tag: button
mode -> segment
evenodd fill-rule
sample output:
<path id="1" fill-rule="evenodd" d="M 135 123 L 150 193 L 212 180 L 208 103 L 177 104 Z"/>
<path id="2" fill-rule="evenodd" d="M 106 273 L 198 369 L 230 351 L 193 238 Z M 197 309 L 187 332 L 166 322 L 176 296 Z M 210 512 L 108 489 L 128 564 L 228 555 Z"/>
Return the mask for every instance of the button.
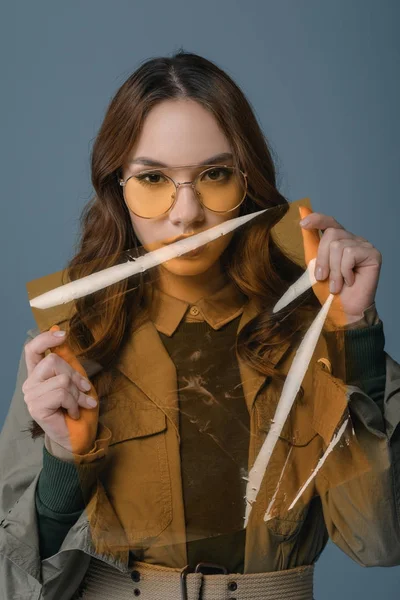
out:
<path id="1" fill-rule="evenodd" d="M 234 581 L 228 583 L 228 587 L 229 591 L 235 591 L 237 588 L 237 583 Z"/>
<path id="2" fill-rule="evenodd" d="M 329 371 L 327 372 L 332 373 L 332 369 L 331 362 L 326 358 L 321 358 L 316 361 L 324 365 L 323 369 Z"/>
<path id="3" fill-rule="evenodd" d="M 139 582 L 140 580 L 140 573 L 137 571 L 135 570 L 131 572 L 131 579 L 135 582 Z"/>
<path id="4" fill-rule="evenodd" d="M 192 316 L 197 316 L 199 313 L 200 312 L 198 308 L 196 307 L 198 306 L 192 306 L 189 311 Z"/>
<path id="5" fill-rule="evenodd" d="M 137 588 L 134 589 L 134 594 L 135 596 L 139 596 L 141 593 L 141 591 Z"/>

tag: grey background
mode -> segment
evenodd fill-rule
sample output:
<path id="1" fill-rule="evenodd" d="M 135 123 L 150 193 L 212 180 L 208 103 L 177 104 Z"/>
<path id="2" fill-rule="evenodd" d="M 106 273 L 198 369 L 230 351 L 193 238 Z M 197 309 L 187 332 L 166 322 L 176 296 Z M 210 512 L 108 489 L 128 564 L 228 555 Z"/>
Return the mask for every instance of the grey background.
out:
<path id="1" fill-rule="evenodd" d="M 24 283 L 62 268 L 73 252 L 80 211 L 91 195 L 88 153 L 109 100 L 128 75 L 145 59 L 177 50 L 180 46 L 211 59 L 228 72 L 246 92 L 277 155 L 281 190 L 291 201 L 309 195 L 315 211 L 333 215 L 345 228 L 368 239 L 383 253 L 383 264 L 375 303 L 385 326 L 386 351 L 400 361 L 400 320 L 398 316 L 400 243 L 398 231 L 399 215 L 400 129 L 398 111 L 400 104 L 399 73 L 399 2 L 395 0 L 256 0 L 220 2 L 91 0 L 62 2 L 36 0 L 4 2 L 0 19 L 1 69 L 1 263 L 1 381 L 0 424 L 4 420 L 14 388 L 18 361 L 27 329 L 34 327 Z M 398 599 L 400 567 L 363 569 L 330 543 L 316 566 L 316 595 L 317 600 Z"/>

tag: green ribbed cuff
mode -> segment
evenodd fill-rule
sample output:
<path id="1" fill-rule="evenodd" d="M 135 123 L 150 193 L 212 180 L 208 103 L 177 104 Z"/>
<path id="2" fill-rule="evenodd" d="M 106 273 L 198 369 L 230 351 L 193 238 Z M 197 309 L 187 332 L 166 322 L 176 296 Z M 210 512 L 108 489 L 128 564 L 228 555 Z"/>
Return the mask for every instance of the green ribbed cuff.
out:
<path id="1" fill-rule="evenodd" d="M 333 331 L 329 331 L 324 333 L 328 348 L 329 357 L 332 363 L 334 375 L 342 379 L 348 384 L 356 384 L 377 378 L 382 378 L 386 371 L 386 359 L 384 351 L 385 339 L 382 320 L 374 325 L 357 329 L 341 330 L 337 332 Z M 344 357 L 339 349 L 344 347 Z"/>
<path id="2" fill-rule="evenodd" d="M 37 493 L 41 503 L 51 510 L 58 513 L 71 513 L 83 509 L 90 493 L 92 487 L 96 479 L 99 469 L 98 463 L 78 464 L 62 460 L 54 456 L 43 445 L 43 467 L 38 480 Z"/>

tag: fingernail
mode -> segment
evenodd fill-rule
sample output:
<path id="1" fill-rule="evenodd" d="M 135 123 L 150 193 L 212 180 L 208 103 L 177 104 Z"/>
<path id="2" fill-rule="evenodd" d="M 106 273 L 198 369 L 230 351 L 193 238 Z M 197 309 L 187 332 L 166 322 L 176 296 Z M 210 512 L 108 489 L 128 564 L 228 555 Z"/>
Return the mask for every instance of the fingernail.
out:
<path id="1" fill-rule="evenodd" d="M 81 379 L 80 384 L 83 389 L 83 390 L 88 391 L 91 389 L 91 384 L 88 380 L 84 379 Z"/>
<path id="2" fill-rule="evenodd" d="M 317 267 L 316 271 L 316 275 L 315 275 L 317 280 L 321 280 L 323 278 L 323 274 L 322 269 L 321 267 Z"/>
<path id="3" fill-rule="evenodd" d="M 97 401 L 93 398 L 88 396 L 87 398 L 87 402 L 89 406 L 95 407 L 97 405 Z"/>
<path id="4" fill-rule="evenodd" d="M 307 217 L 305 218 L 301 220 L 300 219 L 300 224 L 301 226 L 305 226 L 309 224 L 310 223 L 310 219 Z"/>
<path id="5" fill-rule="evenodd" d="M 330 281 L 330 283 L 329 288 L 331 293 L 335 293 L 335 287 L 336 289 L 335 281 L 331 280 L 333 281 Z"/>
<path id="6" fill-rule="evenodd" d="M 66 335 L 66 332 L 61 330 L 57 330 L 52 332 L 55 337 L 62 337 Z"/>

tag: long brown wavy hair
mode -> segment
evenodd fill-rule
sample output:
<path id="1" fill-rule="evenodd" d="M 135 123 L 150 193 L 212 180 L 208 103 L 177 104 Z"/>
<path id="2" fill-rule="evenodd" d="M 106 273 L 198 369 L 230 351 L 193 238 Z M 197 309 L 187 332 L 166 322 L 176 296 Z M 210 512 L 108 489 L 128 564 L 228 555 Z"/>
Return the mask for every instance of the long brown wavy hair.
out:
<path id="1" fill-rule="evenodd" d="M 294 337 L 307 328 L 320 306 L 311 289 L 297 300 L 297 308 L 274 314 L 269 310 L 304 270 L 286 255 L 271 237 L 271 229 L 288 209 L 288 202 L 277 189 L 275 168 L 271 149 L 243 92 L 225 72 L 208 60 L 198 55 L 180 50 L 171 57 L 161 57 L 148 60 L 129 76 L 111 100 L 93 146 L 91 157 L 91 177 L 95 195 L 84 208 L 80 217 L 81 229 L 77 252 L 67 265 L 68 278 L 72 281 L 116 264 L 127 250 L 139 247 L 118 180 L 121 168 L 140 133 L 149 112 L 159 103 L 165 100 L 187 98 L 195 100 L 213 114 L 231 144 L 235 164 L 248 174 L 248 193 L 241 207 L 241 215 L 272 207 L 280 207 L 268 221 L 255 219 L 248 227 L 239 228 L 221 257 L 224 270 L 244 294 L 256 304 L 259 314 L 243 328 L 237 338 L 237 350 L 240 356 L 259 371 L 271 377 L 284 377 L 268 361 L 268 353 L 274 346 Z M 112 369 L 130 332 L 147 318 L 149 300 L 144 288 L 151 288 L 152 273 L 147 272 L 133 276 L 76 301 L 76 312 L 67 325 L 69 340 L 77 356 L 95 360 L 104 367 L 92 380 L 100 399 L 109 393 L 112 385 Z M 32 438 L 43 434 L 43 430 L 33 420 L 31 430 Z"/>

